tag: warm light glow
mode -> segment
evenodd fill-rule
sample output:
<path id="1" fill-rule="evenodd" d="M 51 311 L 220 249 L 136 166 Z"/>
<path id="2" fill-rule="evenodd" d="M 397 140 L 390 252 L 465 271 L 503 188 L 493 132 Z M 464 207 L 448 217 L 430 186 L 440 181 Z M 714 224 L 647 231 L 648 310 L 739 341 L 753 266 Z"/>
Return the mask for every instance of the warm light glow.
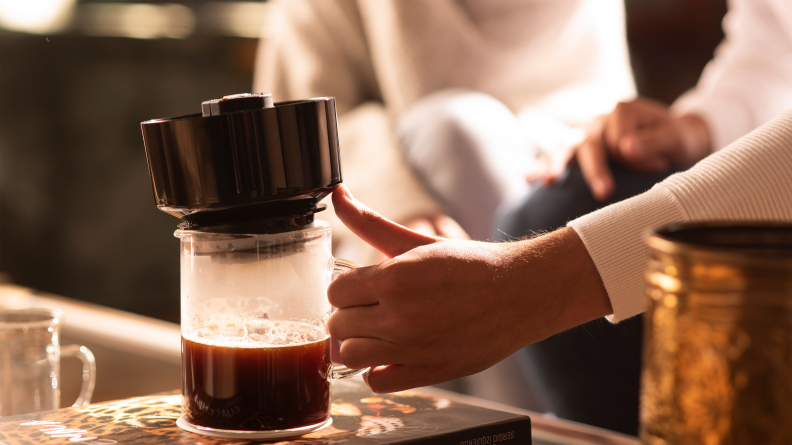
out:
<path id="1" fill-rule="evenodd" d="M 85 5 L 81 8 L 83 23 L 83 31 L 88 35 L 126 37 L 145 39 L 164 38 L 183 38 L 189 36 L 195 28 L 195 18 L 191 9 L 183 5 L 175 4 L 163 4 L 159 5 L 149 4 L 98 3 Z"/>
<path id="2" fill-rule="evenodd" d="M 208 34 L 252 38 L 261 38 L 268 8 L 266 2 L 246 1 L 217 1 L 202 3 L 193 8 L 177 3 L 131 3 L 106 1 L 77 4 L 77 0 L 0 0 L 0 28 L 20 32 L 51 35 L 66 31 L 104 37 L 124 37 L 144 39 L 173 38 L 185 38 L 197 31 Z"/>
<path id="3" fill-rule="evenodd" d="M 0 27 L 9 30 L 37 34 L 46 34 L 58 32 L 68 25 L 72 16 L 76 0 L 0 0 Z"/>
<path id="4" fill-rule="evenodd" d="M 251 38 L 257 38 L 261 37 L 266 15 L 267 7 L 266 3 L 258 2 L 211 2 L 202 6 L 200 11 L 202 19 L 219 34 Z"/>

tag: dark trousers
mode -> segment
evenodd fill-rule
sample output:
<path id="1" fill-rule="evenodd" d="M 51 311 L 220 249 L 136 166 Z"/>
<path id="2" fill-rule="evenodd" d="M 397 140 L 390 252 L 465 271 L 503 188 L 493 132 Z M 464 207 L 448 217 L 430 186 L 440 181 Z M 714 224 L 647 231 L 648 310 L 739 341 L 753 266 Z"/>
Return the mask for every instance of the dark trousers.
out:
<path id="1" fill-rule="evenodd" d="M 559 417 L 634 435 L 638 433 L 639 384 L 641 361 L 642 325 L 641 317 L 635 317 L 615 325 L 603 319 L 593 321 L 525 348 L 517 353 L 521 365 L 537 397 L 547 411 L 552 412 Z M 597 202 L 590 192 L 577 165 L 571 166 L 558 183 L 536 190 L 508 212 L 497 225 L 499 240 L 507 240 L 563 227 L 569 221 L 605 206 L 644 192 L 671 173 L 649 174 L 637 172 L 615 163 L 610 164 L 616 184 L 615 193 L 608 202 Z"/>

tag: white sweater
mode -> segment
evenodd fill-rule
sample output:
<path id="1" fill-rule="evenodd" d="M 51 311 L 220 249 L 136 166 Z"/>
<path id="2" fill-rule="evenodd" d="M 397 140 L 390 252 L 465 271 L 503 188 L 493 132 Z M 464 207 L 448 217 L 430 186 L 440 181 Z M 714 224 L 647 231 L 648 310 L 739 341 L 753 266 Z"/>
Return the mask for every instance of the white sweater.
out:
<path id="1" fill-rule="evenodd" d="M 609 296 L 614 312 L 609 318 L 614 323 L 645 311 L 645 286 L 644 275 L 649 259 L 649 251 L 644 241 L 648 230 L 672 223 L 713 220 L 752 221 L 767 220 L 792 222 L 792 110 L 789 110 L 726 148 L 706 158 L 686 172 L 673 175 L 643 194 L 604 208 L 569 223 L 582 239 L 599 272 Z"/>

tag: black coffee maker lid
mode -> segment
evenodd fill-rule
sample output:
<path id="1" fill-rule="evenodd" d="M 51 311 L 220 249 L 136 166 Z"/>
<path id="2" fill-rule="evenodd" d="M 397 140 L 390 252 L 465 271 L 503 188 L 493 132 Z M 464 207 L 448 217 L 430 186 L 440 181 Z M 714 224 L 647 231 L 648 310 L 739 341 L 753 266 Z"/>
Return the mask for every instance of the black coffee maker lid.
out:
<path id="1" fill-rule="evenodd" d="M 141 124 L 145 147 L 157 208 L 184 220 L 189 227 L 235 224 L 296 218 L 303 222 L 325 206 L 318 204 L 342 180 L 337 131 L 335 100 L 331 97 L 274 103 L 270 94 L 241 94 L 203 102 L 202 113 L 147 121 Z"/>

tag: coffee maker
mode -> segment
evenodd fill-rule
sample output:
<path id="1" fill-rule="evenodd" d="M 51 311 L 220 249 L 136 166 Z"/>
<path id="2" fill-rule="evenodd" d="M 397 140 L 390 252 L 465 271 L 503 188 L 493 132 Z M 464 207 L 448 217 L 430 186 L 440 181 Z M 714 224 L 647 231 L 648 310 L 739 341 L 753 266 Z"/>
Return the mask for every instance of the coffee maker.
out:
<path id="1" fill-rule="evenodd" d="M 330 381 L 363 373 L 330 363 L 330 341 L 326 323 L 331 311 L 325 292 L 334 275 L 358 266 L 332 257 L 330 225 L 313 217 L 326 206 L 318 203 L 342 182 L 335 104 L 333 97 L 274 103 L 270 94 L 239 94 L 201 103 L 203 113 L 145 121 L 141 126 L 157 208 L 183 220 L 174 234 L 181 242 L 181 282 L 182 388 L 183 414 L 177 424 L 188 431 L 211 436 L 257 439 L 292 438 L 330 425 Z"/>

